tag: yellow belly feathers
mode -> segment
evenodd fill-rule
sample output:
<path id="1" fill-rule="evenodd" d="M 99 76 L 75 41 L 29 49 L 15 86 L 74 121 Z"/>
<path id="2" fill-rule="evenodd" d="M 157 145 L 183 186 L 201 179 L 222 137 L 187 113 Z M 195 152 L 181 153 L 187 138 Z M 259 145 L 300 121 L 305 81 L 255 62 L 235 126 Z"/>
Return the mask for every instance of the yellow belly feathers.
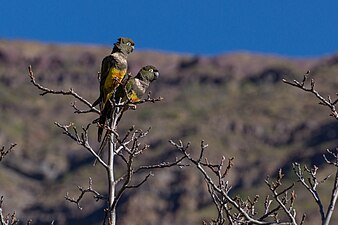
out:
<path id="1" fill-rule="evenodd" d="M 111 68 L 107 77 L 104 84 L 104 88 L 103 105 L 102 107 L 105 107 L 104 106 L 108 100 L 109 99 L 111 98 L 113 93 L 121 82 L 124 77 L 126 73 L 126 69 L 122 70 L 120 70 L 116 68 Z"/>

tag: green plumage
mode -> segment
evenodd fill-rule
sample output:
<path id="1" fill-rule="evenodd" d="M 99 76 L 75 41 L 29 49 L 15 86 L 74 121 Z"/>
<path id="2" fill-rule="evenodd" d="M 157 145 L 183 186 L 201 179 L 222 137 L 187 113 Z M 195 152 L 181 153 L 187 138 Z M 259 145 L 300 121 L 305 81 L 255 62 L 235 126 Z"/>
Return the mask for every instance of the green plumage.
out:
<path id="1" fill-rule="evenodd" d="M 129 79 L 125 85 L 125 91 L 123 86 L 119 86 L 116 91 L 115 97 L 115 101 L 121 100 L 122 101 L 126 101 L 129 97 L 130 102 L 135 102 L 140 101 L 143 96 L 146 92 L 151 82 L 152 82 L 158 78 L 159 74 L 159 73 L 156 67 L 149 65 L 147 65 L 142 68 L 134 78 Z M 127 91 L 127 96 L 126 94 Z"/>
<path id="2" fill-rule="evenodd" d="M 159 73 L 156 67 L 149 65 L 142 67 L 136 76 L 130 79 L 125 80 L 126 83 L 121 85 L 116 89 L 114 101 L 116 102 L 124 102 L 128 100 L 133 103 L 140 101 L 143 96 L 147 91 L 149 87 L 150 83 L 157 79 L 159 75 Z M 98 141 L 101 142 L 101 138 L 103 130 L 103 128 L 106 123 L 106 121 L 110 119 L 112 111 L 112 107 L 111 104 L 106 104 L 105 107 L 101 113 L 99 120 Z"/>
<path id="3" fill-rule="evenodd" d="M 100 110 L 103 110 L 105 105 L 108 100 L 113 94 L 116 89 L 124 77 L 126 73 L 128 65 L 127 58 L 128 54 L 132 52 L 134 48 L 134 43 L 131 39 L 127 38 L 119 38 L 117 42 L 115 43 L 112 51 L 110 55 L 106 56 L 102 61 L 100 75 L 100 95 L 96 101 L 92 105 L 93 107 L 100 104 Z"/>

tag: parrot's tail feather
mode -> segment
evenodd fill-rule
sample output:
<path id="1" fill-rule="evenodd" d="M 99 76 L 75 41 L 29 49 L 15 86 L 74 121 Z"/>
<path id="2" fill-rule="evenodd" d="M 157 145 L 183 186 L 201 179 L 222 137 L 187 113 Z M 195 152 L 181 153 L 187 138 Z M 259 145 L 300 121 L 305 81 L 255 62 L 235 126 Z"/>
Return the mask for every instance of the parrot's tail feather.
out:
<path id="1" fill-rule="evenodd" d="M 95 101 L 92 105 L 92 107 L 94 107 L 98 105 L 101 101 L 101 97 L 100 97 L 96 100 Z"/>
<path id="2" fill-rule="evenodd" d="M 106 124 L 106 121 L 109 114 L 109 110 L 106 106 L 102 111 L 100 117 L 98 119 L 98 127 L 99 125 L 98 132 L 98 142 L 101 142 L 101 139 L 105 124 Z"/>
<path id="3" fill-rule="evenodd" d="M 109 139 L 108 136 L 109 138 L 109 133 L 110 132 L 106 131 L 104 138 L 99 148 L 98 153 L 97 153 L 100 158 L 102 155 L 103 150 L 107 143 Z M 97 160 L 96 158 L 93 164 L 94 167 L 97 163 Z M 103 129 L 102 130 L 103 132 Z M 102 136 L 102 133 L 101 134 Z"/>
<path id="4" fill-rule="evenodd" d="M 98 129 L 98 142 L 101 142 L 102 135 L 103 131 L 103 129 L 104 128 L 100 127 Z M 101 126 L 101 125 L 102 124 L 98 125 Z"/>

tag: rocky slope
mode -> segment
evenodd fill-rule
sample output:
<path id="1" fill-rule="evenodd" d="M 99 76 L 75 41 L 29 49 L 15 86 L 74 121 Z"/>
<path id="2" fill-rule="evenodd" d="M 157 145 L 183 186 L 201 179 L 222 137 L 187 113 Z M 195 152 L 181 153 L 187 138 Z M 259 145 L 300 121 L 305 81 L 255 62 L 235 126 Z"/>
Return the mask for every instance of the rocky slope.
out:
<path id="1" fill-rule="evenodd" d="M 249 53 L 236 53 L 210 57 L 187 55 L 179 55 L 155 52 L 141 52 L 137 51 L 130 56 L 130 72 L 135 74 L 142 65 L 153 64 L 159 68 L 161 76 L 152 87 L 152 96 L 165 98 L 161 103 L 141 105 L 136 111 L 127 112 L 121 122 L 121 133 L 133 125 L 142 129 L 153 128 L 145 141 L 152 147 L 142 158 L 142 163 L 165 161 L 175 158 L 174 149 L 168 144 L 168 139 L 192 141 L 191 153 L 197 152 L 202 139 L 209 143 L 208 156 L 211 160 L 218 160 L 222 155 L 235 157 L 235 165 L 229 177 L 234 193 L 244 196 L 266 193 L 264 178 L 268 175 L 275 175 L 279 168 L 284 168 L 286 174 L 290 174 L 291 162 L 296 161 L 325 166 L 321 156 L 325 149 L 337 147 L 337 122 L 327 116 L 330 112 L 317 104 L 317 100 L 308 94 L 284 84 L 281 79 L 301 79 L 306 70 L 311 70 L 311 77 L 316 80 L 318 90 L 324 94 L 334 96 L 338 87 L 338 55 L 317 59 L 290 59 L 267 55 L 257 55 Z M 105 176 L 102 168 L 92 166 L 92 160 L 86 151 L 71 141 L 54 125 L 54 121 L 66 124 L 73 121 L 79 128 L 95 119 L 96 115 L 73 114 L 72 98 L 65 96 L 39 96 L 39 91 L 29 83 L 27 66 L 32 65 L 37 81 L 53 89 L 73 89 L 91 102 L 98 96 L 98 85 L 97 76 L 102 58 L 111 51 L 107 46 L 70 46 L 0 40 L 0 144 L 18 143 L 16 150 L 0 164 L 0 195 L 4 195 L 6 210 L 15 209 L 22 219 L 31 218 L 35 224 L 49 224 L 53 219 L 59 224 L 99 224 L 103 205 L 89 197 L 83 203 L 82 212 L 63 198 L 68 191 L 72 195 L 77 193 L 76 185 L 87 186 L 89 176 L 93 178 L 95 189 L 105 191 Z M 215 212 L 202 178 L 193 168 L 173 168 L 160 171 L 138 190 L 128 192 L 123 198 L 118 211 L 119 224 L 200 224 L 202 220 L 212 217 Z M 300 212 L 308 212 L 308 224 L 318 224 L 318 217 L 311 216 L 316 209 L 305 192 L 298 191 Z M 93 146 L 97 147 L 95 126 L 90 133 Z M 322 193 L 329 192 L 328 185 L 322 188 Z M 323 176 L 331 171 L 324 169 Z"/>

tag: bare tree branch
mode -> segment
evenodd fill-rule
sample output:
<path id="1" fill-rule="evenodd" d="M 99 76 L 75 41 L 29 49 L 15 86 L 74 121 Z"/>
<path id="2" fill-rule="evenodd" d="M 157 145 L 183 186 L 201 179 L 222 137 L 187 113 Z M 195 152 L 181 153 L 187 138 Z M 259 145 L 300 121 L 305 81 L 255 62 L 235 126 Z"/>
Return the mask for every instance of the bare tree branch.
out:
<path id="1" fill-rule="evenodd" d="M 305 168 L 306 173 L 311 177 L 306 180 L 305 177 L 301 169 L 299 164 L 294 163 L 293 167 L 296 174 L 299 180 L 306 189 L 310 192 L 319 208 L 320 213 L 322 222 L 323 225 L 327 225 L 330 223 L 337 200 L 338 196 L 338 151 L 337 148 L 335 153 L 327 149 L 328 154 L 334 159 L 330 161 L 324 153 L 323 157 L 327 164 L 332 165 L 336 167 L 336 171 L 334 179 L 334 183 L 332 189 L 330 197 L 330 201 L 326 214 L 324 211 L 324 207 L 322 203 L 319 195 L 317 191 L 317 186 L 322 183 L 326 181 L 331 175 L 329 175 L 320 182 L 317 179 L 317 166 L 311 169 Z M 338 98 L 333 101 L 329 95 L 326 100 L 315 88 L 315 80 L 311 79 L 309 88 L 305 88 L 305 84 L 308 78 L 309 71 L 304 75 L 302 83 L 296 80 L 292 82 L 283 79 L 284 83 L 291 85 L 313 94 L 320 100 L 320 104 L 326 106 L 330 108 L 331 112 L 330 116 L 333 116 L 338 121 L 338 114 L 336 109 L 336 105 L 338 102 Z"/>
<path id="2" fill-rule="evenodd" d="M 309 92 L 313 94 L 320 100 L 320 104 L 324 105 L 330 108 L 331 112 L 330 116 L 332 116 L 336 119 L 338 120 L 338 113 L 336 109 L 336 105 L 338 101 L 338 97 L 335 101 L 332 101 L 330 96 L 326 99 L 320 95 L 318 91 L 316 90 L 315 89 L 315 83 L 314 79 L 311 79 L 309 88 L 305 87 L 305 84 L 308 79 L 308 76 L 310 72 L 309 70 L 304 76 L 302 82 L 295 80 L 292 82 L 285 79 L 281 80 L 285 83 L 290 85 L 301 89 L 307 92 Z"/>
<path id="3" fill-rule="evenodd" d="M 153 174 L 150 170 L 156 169 L 160 169 L 167 168 L 175 166 L 188 166 L 182 163 L 185 156 L 179 158 L 172 162 L 161 162 L 157 164 L 151 165 L 142 165 L 135 169 L 134 166 L 134 161 L 137 156 L 141 154 L 150 147 L 147 145 L 141 145 L 140 140 L 145 137 L 149 132 L 150 128 L 144 132 L 141 130 L 135 130 L 133 126 L 126 134 L 124 138 L 120 139 L 116 136 L 116 141 L 120 144 L 120 148 L 117 148 L 117 151 L 115 151 L 115 154 L 120 157 L 125 164 L 126 168 L 126 173 L 119 178 L 115 180 L 116 184 L 122 181 L 124 181 L 120 189 L 117 193 L 113 202 L 112 208 L 116 207 L 117 204 L 122 195 L 127 189 L 138 188 L 146 182 Z M 141 181 L 136 184 L 132 184 L 133 176 L 142 171 L 150 171 Z M 127 157 L 124 155 L 126 153 Z"/>
<path id="4" fill-rule="evenodd" d="M 307 183 L 304 175 L 301 168 L 300 164 L 295 162 L 294 164 L 293 162 L 293 168 L 294 172 L 298 178 L 298 179 L 302 184 L 311 194 L 319 208 L 321 219 L 323 221 L 325 217 L 323 205 L 320 199 L 319 195 L 317 191 L 317 187 L 318 183 L 316 176 L 316 172 L 318 168 L 316 166 L 315 168 L 317 169 L 312 170 L 313 171 L 307 169 L 305 166 L 304 170 L 310 175 L 311 175 L 311 179 L 308 179 L 308 183 Z M 312 182 L 311 180 L 312 178 Z"/>
<path id="5" fill-rule="evenodd" d="M 330 163 L 327 163 L 333 165 L 336 167 L 336 172 L 334 180 L 334 183 L 332 188 L 331 197 L 327 211 L 327 212 L 324 225 L 328 225 L 330 222 L 337 202 L 338 196 L 338 151 L 337 148 L 335 153 L 334 153 L 328 150 L 329 153 L 334 156 L 334 160 L 336 161 L 326 161 Z"/>
<path id="6" fill-rule="evenodd" d="M 9 148 L 6 149 L 4 145 L 0 150 L 0 161 L 2 161 L 5 156 L 12 151 L 17 144 L 13 143 L 14 144 L 11 144 Z"/>
<path id="7" fill-rule="evenodd" d="M 3 196 L 1 196 L 0 199 L 0 225 L 15 225 L 20 221 L 16 218 L 16 214 L 15 210 L 12 214 L 8 214 L 5 216 L 3 215 L 3 211 L 2 207 L 3 201 Z"/>
<path id="8" fill-rule="evenodd" d="M 77 129 L 72 123 L 68 125 L 62 125 L 56 122 L 55 121 L 55 125 L 63 130 L 63 134 L 64 134 L 69 137 L 80 145 L 82 146 L 90 152 L 93 156 L 103 167 L 107 169 L 109 167 L 108 166 L 102 159 L 94 150 L 90 145 L 89 143 L 88 134 L 88 130 L 91 124 L 88 124 L 86 128 L 82 128 L 83 131 L 80 135 L 77 130 Z M 69 127 L 73 129 L 73 133 L 69 131 Z"/>
<path id="9" fill-rule="evenodd" d="M 293 189 L 294 184 L 291 185 L 283 190 L 279 192 L 277 190 L 282 184 L 281 180 L 283 176 L 279 176 L 276 182 L 269 182 L 267 179 L 265 182 L 268 186 L 270 190 L 273 194 L 274 198 L 278 204 L 283 210 L 290 220 L 290 224 L 296 225 L 297 224 L 296 217 L 296 211 L 293 207 L 293 205 L 295 198 L 294 194 L 291 194 L 291 197 L 288 196 L 288 192 L 292 187 Z M 281 169 L 279 173 L 280 175 L 281 173 Z M 281 198 L 279 197 L 282 196 Z"/>
<path id="10" fill-rule="evenodd" d="M 161 101 L 165 98 L 161 97 L 155 98 L 151 98 L 151 93 L 150 91 L 147 95 L 147 98 L 141 100 L 136 102 L 133 102 L 133 104 L 138 105 L 138 104 L 142 104 L 148 102 L 154 103 L 160 101 Z"/>
<path id="11" fill-rule="evenodd" d="M 39 95 L 43 96 L 47 94 L 63 95 L 67 95 L 72 96 L 89 107 L 89 110 L 79 110 L 75 105 L 75 103 L 72 104 L 72 106 L 75 110 L 75 113 L 80 113 L 91 112 L 100 113 L 100 111 L 94 107 L 92 107 L 92 104 L 74 91 L 71 87 L 69 90 L 70 91 L 58 90 L 53 90 L 45 87 L 36 82 L 36 80 L 31 66 L 28 67 L 29 75 L 30 79 L 32 84 L 40 90 L 43 92 Z"/>
<path id="12" fill-rule="evenodd" d="M 93 183 L 91 178 L 89 178 L 89 183 L 88 188 L 84 189 L 83 187 L 78 186 L 79 191 L 81 192 L 79 196 L 75 199 L 73 196 L 73 198 L 69 197 L 69 193 L 67 191 L 65 198 L 67 200 L 70 202 L 75 203 L 80 210 L 84 209 L 80 206 L 80 202 L 86 193 L 92 193 L 95 200 L 98 201 L 103 199 L 107 199 L 107 198 L 100 194 L 100 193 L 93 189 L 92 185 Z"/>
<path id="13" fill-rule="evenodd" d="M 190 145 L 191 144 L 184 145 L 182 141 L 175 142 L 171 140 L 169 142 L 182 154 L 183 154 L 188 161 L 195 165 L 198 170 L 202 173 L 208 188 L 209 193 L 218 211 L 218 217 L 216 220 L 212 220 L 210 224 L 220 225 L 225 223 L 225 219 L 227 219 L 229 224 L 292 224 L 296 225 L 297 224 L 295 211 L 293 205 L 295 198 L 294 191 L 289 196 L 288 191 L 294 186 L 292 185 L 279 192 L 276 189 L 281 186 L 281 180 L 284 175 L 280 172 L 276 182 L 267 183 L 269 186 L 279 207 L 269 210 L 270 205 L 272 201 L 267 198 L 265 202 L 265 211 L 263 216 L 256 218 L 257 214 L 255 205 L 257 204 L 259 196 L 257 196 L 252 200 L 249 199 L 244 201 L 239 198 L 232 198 L 229 194 L 231 188 L 226 180 L 224 179 L 230 169 L 233 165 L 233 158 L 228 158 L 228 163 L 225 169 L 223 170 L 225 158 L 224 156 L 219 164 L 211 164 L 204 156 L 204 152 L 208 145 L 204 143 L 204 141 L 201 142 L 201 147 L 198 158 L 194 159 L 187 151 Z M 277 218 L 272 221 L 265 220 L 273 214 L 276 218 L 278 213 L 281 209 L 288 215 L 290 221 L 281 221 Z M 206 169 L 210 170 L 212 174 L 216 175 L 215 181 L 211 178 Z M 233 211 L 234 208 L 237 212 Z"/>

